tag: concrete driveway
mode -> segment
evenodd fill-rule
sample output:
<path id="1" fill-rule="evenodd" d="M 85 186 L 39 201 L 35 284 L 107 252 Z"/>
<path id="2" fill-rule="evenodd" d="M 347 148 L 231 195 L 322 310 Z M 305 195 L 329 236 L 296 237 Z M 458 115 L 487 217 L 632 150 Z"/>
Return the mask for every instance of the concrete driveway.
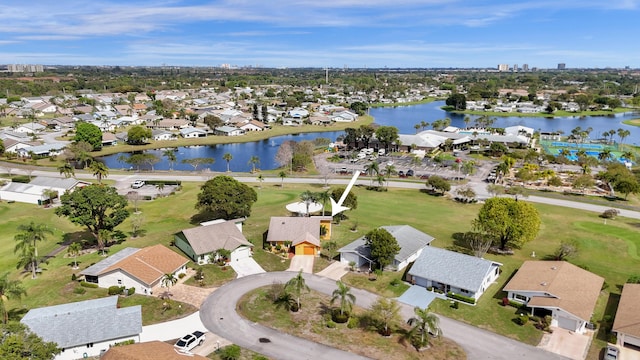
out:
<path id="1" fill-rule="evenodd" d="M 317 273 L 315 275 L 326 277 L 337 281 L 341 279 L 343 276 L 349 272 L 349 266 L 338 261 L 331 264 L 324 269 Z"/>
<path id="2" fill-rule="evenodd" d="M 315 256 L 311 255 L 296 255 L 291 258 L 290 267 L 286 271 L 292 271 L 297 272 L 301 270 L 305 273 L 309 273 L 309 274 L 313 273 L 313 267 Z"/>
<path id="3" fill-rule="evenodd" d="M 566 357 L 571 359 L 580 360 L 584 359 L 588 351 L 593 335 L 593 331 L 587 331 L 587 333 L 583 335 L 564 329 L 556 327 L 552 327 L 553 333 L 544 335 L 538 347 L 546 350 Z"/>
<path id="4" fill-rule="evenodd" d="M 633 349 L 619 346 L 617 346 L 620 350 L 620 359 L 623 360 L 640 360 L 640 351 L 638 350 Z"/>
<path id="5" fill-rule="evenodd" d="M 249 257 L 248 258 L 240 259 L 239 260 L 230 262 L 229 264 L 234 270 L 237 274 L 238 279 L 239 278 L 250 275 L 262 273 L 265 273 L 265 271 L 253 258 Z"/>

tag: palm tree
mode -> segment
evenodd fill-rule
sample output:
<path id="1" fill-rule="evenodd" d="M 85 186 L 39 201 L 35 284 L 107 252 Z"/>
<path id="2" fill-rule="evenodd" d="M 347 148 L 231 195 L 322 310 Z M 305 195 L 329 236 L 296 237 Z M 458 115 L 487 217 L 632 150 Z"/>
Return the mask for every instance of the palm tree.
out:
<path id="1" fill-rule="evenodd" d="M 223 159 L 226 161 L 227 165 L 227 172 L 230 172 L 230 167 L 229 169 L 230 162 L 233 158 L 232 154 L 228 153 L 226 153 L 223 155 Z"/>
<path id="2" fill-rule="evenodd" d="M 296 298 L 297 309 L 301 309 L 301 303 L 300 299 L 302 291 L 310 292 L 310 288 L 306 284 L 304 277 L 302 275 L 302 268 L 297 275 L 288 281 L 285 285 L 285 289 L 291 291 Z"/>
<path id="3" fill-rule="evenodd" d="M 26 291 L 19 280 L 10 280 L 8 277 L 9 273 L 5 273 L 4 275 L 0 276 L 0 311 L 3 317 L 3 322 L 5 325 L 8 321 L 8 312 L 6 308 L 6 302 L 10 299 L 17 298 L 15 299 L 20 299 L 22 295 L 26 295 Z"/>
<path id="4" fill-rule="evenodd" d="M 67 249 L 67 253 L 72 256 L 73 256 L 74 260 L 74 264 L 73 269 L 78 269 L 77 261 L 77 257 L 82 249 L 82 245 L 78 242 L 74 242 L 69 245 Z"/>
<path id="5" fill-rule="evenodd" d="M 340 312 L 343 316 L 345 312 L 350 314 L 352 308 L 356 301 L 356 297 L 349 291 L 352 289 L 341 281 L 337 281 L 336 283 L 338 287 L 337 289 L 333 291 L 332 296 L 330 303 L 332 305 L 336 300 L 340 300 Z"/>
<path id="6" fill-rule="evenodd" d="M 284 171 L 280 171 L 279 176 L 281 179 L 281 188 L 285 187 L 284 186 L 284 178 L 288 177 L 287 176 L 286 172 Z"/>
<path id="7" fill-rule="evenodd" d="M 173 149 L 167 149 L 161 154 L 169 161 L 170 167 L 170 171 L 173 171 L 173 165 L 177 160 L 177 158 Z"/>
<path id="8" fill-rule="evenodd" d="M 309 209 L 309 208 L 311 204 L 316 202 L 316 194 L 308 190 L 307 190 L 302 193 L 301 193 L 299 197 L 301 201 L 305 203 L 306 207 L 306 211 L 305 216 L 310 216 Z"/>
<path id="9" fill-rule="evenodd" d="M 372 184 L 374 175 L 378 175 L 379 173 L 379 166 L 377 162 L 376 161 L 372 161 L 372 162 L 365 166 L 365 172 L 370 175 L 370 184 Z"/>
<path id="10" fill-rule="evenodd" d="M 423 309 L 419 307 L 415 307 L 414 312 L 416 316 L 411 318 L 406 322 L 413 327 L 409 333 L 411 335 L 415 335 L 416 332 L 420 333 L 420 340 L 418 348 L 423 348 L 428 346 L 428 333 L 432 333 L 437 336 L 441 336 L 441 330 L 439 326 L 439 318 L 432 312 L 431 312 L 429 307 Z"/>
<path id="11" fill-rule="evenodd" d="M 372 304 L 370 309 L 372 317 L 378 321 L 382 326 L 381 333 L 386 336 L 390 336 L 391 332 L 390 326 L 399 321 L 400 306 L 396 300 L 380 297 L 376 302 Z"/>
<path id="12" fill-rule="evenodd" d="M 417 135 L 421 127 L 421 124 L 415 124 L 414 127 L 416 131 L 416 133 Z"/>
<path id="13" fill-rule="evenodd" d="M 260 174 L 257 179 L 259 181 L 260 185 L 259 187 L 262 188 L 262 184 L 265 179 L 264 178 L 262 174 Z"/>
<path id="14" fill-rule="evenodd" d="M 387 187 L 388 188 L 389 181 L 390 177 L 396 173 L 397 172 L 395 167 L 394 165 L 390 165 L 388 164 L 385 168 L 384 170 L 385 172 Z"/>
<path id="15" fill-rule="evenodd" d="M 631 161 L 635 160 L 635 156 L 633 152 L 629 151 L 624 151 L 626 152 L 622 153 L 621 158 L 625 160 L 626 161 Z"/>
<path id="16" fill-rule="evenodd" d="M 17 242 L 14 252 L 22 251 L 23 260 L 28 258 L 32 272 L 32 277 L 35 278 L 36 274 L 38 254 L 37 247 L 37 242 L 46 240 L 46 234 L 53 234 L 53 231 L 44 224 L 36 224 L 33 221 L 26 225 L 19 225 L 17 230 L 22 231 L 14 236 L 14 238 Z"/>
<path id="17" fill-rule="evenodd" d="M 611 159 L 612 153 L 610 149 L 606 148 L 605 147 L 598 155 L 598 160 L 599 160 L 606 163 L 608 161 Z"/>
<path id="18" fill-rule="evenodd" d="M 316 193 L 316 200 L 317 202 L 321 202 L 323 206 L 322 211 L 322 216 L 326 215 L 325 214 L 326 203 L 329 201 L 331 197 L 328 190 L 324 191 L 323 191 Z"/>
<path id="19" fill-rule="evenodd" d="M 178 282 L 178 278 L 176 277 L 174 273 L 165 273 L 161 280 L 161 284 L 162 286 L 167 288 L 168 289 L 174 285 Z"/>
<path id="20" fill-rule="evenodd" d="M 252 167 L 252 173 L 255 173 L 256 169 L 256 166 L 260 164 L 260 160 L 258 156 L 252 156 L 248 162 Z"/>
<path id="21" fill-rule="evenodd" d="M 163 182 L 161 182 L 157 184 L 156 187 L 158 190 L 161 196 L 163 195 L 163 192 L 165 185 Z"/>
<path id="22" fill-rule="evenodd" d="M 103 178 L 109 177 L 108 176 L 109 172 L 108 168 L 103 162 L 94 160 L 90 164 L 89 168 L 94 176 L 96 176 L 98 183 L 101 184 L 102 177 Z"/>
<path id="23" fill-rule="evenodd" d="M 70 164 L 68 162 L 62 165 L 57 168 L 60 174 L 65 176 L 65 178 L 69 178 L 74 176 L 75 174 L 74 167 Z"/>
<path id="24" fill-rule="evenodd" d="M 469 116 L 467 116 L 469 115 L 465 116 L 463 120 L 465 124 L 465 128 L 468 128 L 468 126 L 471 120 Z"/>

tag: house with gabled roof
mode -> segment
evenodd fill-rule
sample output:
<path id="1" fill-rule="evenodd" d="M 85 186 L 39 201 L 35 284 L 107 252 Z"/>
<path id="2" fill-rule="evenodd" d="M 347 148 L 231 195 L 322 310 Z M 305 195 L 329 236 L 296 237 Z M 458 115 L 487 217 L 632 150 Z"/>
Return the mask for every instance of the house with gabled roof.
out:
<path id="1" fill-rule="evenodd" d="M 32 179 L 30 183 L 24 183 L 10 182 L 0 189 L 0 199 L 8 201 L 14 201 L 41 205 L 46 202 L 53 199 L 52 194 L 62 195 L 66 192 L 72 192 L 77 188 L 89 185 L 91 183 L 73 178 L 59 178 L 40 176 Z"/>
<path id="2" fill-rule="evenodd" d="M 384 229 L 390 233 L 396 240 L 400 248 L 400 252 L 394 256 L 393 263 L 389 265 L 389 268 L 398 271 L 403 269 L 410 263 L 416 260 L 425 247 L 429 246 L 435 238 L 408 225 L 396 225 L 394 226 L 381 226 L 380 228 Z M 340 257 L 340 261 L 345 264 L 354 263 L 356 268 L 367 265 L 371 268 L 374 261 L 371 256 L 370 248 L 366 243 L 366 237 L 363 236 L 338 250 Z"/>
<path id="3" fill-rule="evenodd" d="M 617 339 L 617 344 L 622 347 L 631 348 L 640 351 L 640 304 L 638 300 L 640 297 L 640 284 L 634 284 L 628 283 L 624 285 L 621 295 L 612 329 L 616 333 Z"/>
<path id="4" fill-rule="evenodd" d="M 243 219 L 220 221 L 213 221 L 194 228 L 186 229 L 174 235 L 174 240 L 175 246 L 182 250 L 188 257 L 199 264 L 213 263 L 216 259 L 216 250 L 223 249 L 230 251 L 230 261 L 235 261 L 252 256 L 252 252 L 253 244 L 246 239 L 241 230 L 241 222 Z"/>
<path id="5" fill-rule="evenodd" d="M 167 274 L 172 274 L 177 277 L 181 274 L 186 273 L 186 265 L 189 260 L 183 256 L 162 245 L 160 244 L 144 248 L 126 248 L 80 272 L 88 283 L 94 283 L 103 288 L 108 288 L 112 286 L 123 286 L 128 289 L 135 288 L 137 294 L 152 295 L 154 287 L 160 286 L 162 278 Z"/>
<path id="6" fill-rule="evenodd" d="M 117 343 L 131 340 L 139 342 L 142 329 L 141 305 L 119 308 L 117 295 L 104 298 L 70 303 L 29 310 L 20 322 L 27 325 L 31 331 L 47 342 L 55 342 L 62 352 L 55 356 L 54 360 L 72 360 L 98 356 Z"/>
<path id="7" fill-rule="evenodd" d="M 180 133 L 182 137 L 187 138 L 191 138 L 206 137 L 208 132 L 204 130 L 199 128 L 191 127 L 186 127 L 188 128 L 183 128 L 179 130 Z"/>
<path id="8" fill-rule="evenodd" d="M 499 275 L 501 263 L 439 248 L 429 246 L 424 249 L 408 272 L 407 280 L 416 285 L 439 290 L 445 293 L 451 292 L 478 300 L 490 285 L 495 282 Z"/>
<path id="9" fill-rule="evenodd" d="M 290 250 L 296 255 L 312 255 L 319 256 L 321 249 L 321 240 L 326 240 L 330 238 L 331 234 L 331 216 L 312 216 L 310 217 L 271 217 L 270 223 L 267 235 L 267 241 L 273 246 L 285 246 L 290 245 Z"/>
<path id="10" fill-rule="evenodd" d="M 541 317 L 548 315 L 552 316 L 551 326 L 557 327 L 584 334 L 587 325 L 590 321 L 604 282 L 603 278 L 566 261 L 525 261 L 517 272 L 505 286 L 503 290 L 507 293 L 507 299 L 522 303 L 532 309 L 533 315 Z"/>

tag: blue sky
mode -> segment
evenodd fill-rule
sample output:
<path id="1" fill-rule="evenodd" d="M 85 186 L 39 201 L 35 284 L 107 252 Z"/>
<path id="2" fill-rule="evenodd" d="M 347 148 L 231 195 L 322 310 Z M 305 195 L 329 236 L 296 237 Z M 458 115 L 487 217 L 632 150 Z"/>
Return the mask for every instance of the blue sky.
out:
<path id="1" fill-rule="evenodd" d="M 0 4 L 0 63 L 81 65 L 216 66 L 227 64 L 242 66 L 290 67 L 496 67 L 498 63 L 542 68 L 555 68 L 558 63 L 566 63 L 568 68 L 640 66 L 640 48 L 636 44 L 640 29 L 640 0 L 542 0 L 538 1 L 478 0 L 289 0 L 57 0 L 3 0 Z"/>

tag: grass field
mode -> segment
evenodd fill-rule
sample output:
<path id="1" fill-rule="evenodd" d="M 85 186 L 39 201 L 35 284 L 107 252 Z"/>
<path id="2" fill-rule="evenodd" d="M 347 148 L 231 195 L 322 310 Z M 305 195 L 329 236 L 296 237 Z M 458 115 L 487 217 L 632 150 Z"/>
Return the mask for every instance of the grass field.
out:
<path id="1" fill-rule="evenodd" d="M 626 120 L 622 122 L 625 124 L 635 126 L 640 126 L 640 119 L 633 119 L 631 120 Z"/>
<path id="2" fill-rule="evenodd" d="M 573 209 L 536 204 L 542 219 L 542 227 L 538 237 L 511 256 L 486 255 L 486 257 L 504 264 L 499 283 L 490 287 L 476 307 L 461 306 L 456 310 L 449 308 L 446 302 L 433 304 L 438 312 L 535 345 L 540 333 L 532 327 L 517 327 L 511 321 L 516 309 L 498 306 L 502 287 L 511 274 L 535 251 L 538 260 L 551 255 L 562 240 L 574 239 L 581 245 L 578 255 L 570 261 L 606 278 L 608 288 L 603 292 L 593 320 L 599 322 L 606 315 L 615 315 L 615 299 L 620 293 L 622 285 L 630 275 L 640 273 L 640 239 L 637 235 L 640 221 L 621 218 L 604 222 L 597 214 Z M 471 230 L 471 222 L 481 205 L 456 203 L 441 197 L 432 197 L 416 190 L 391 189 L 387 192 L 373 192 L 355 186 L 353 190 L 358 197 L 358 208 L 347 212 L 348 219 L 333 225 L 332 238 L 341 247 L 381 225 L 408 224 L 435 237 L 434 247 L 456 248 L 452 234 Z M 0 203 L 0 271 L 10 271 L 13 278 L 21 278 L 29 294 L 20 301 L 12 300 L 7 306 L 19 313 L 30 308 L 105 296 L 106 289 L 89 289 L 83 294 L 75 294 L 74 289 L 78 286 L 71 280 L 73 260 L 62 253 L 51 259 L 37 279 L 31 280 L 29 274 L 19 274 L 15 266 L 17 260 L 13 250 L 17 225 L 33 220 L 49 224 L 56 233 L 38 247 L 41 255 L 56 248 L 63 239 L 89 237 L 84 230 L 53 214 L 53 210 L 19 203 Z M 194 226 L 195 202 L 200 183 L 185 183 L 182 192 L 150 202 L 141 202 L 139 206 L 144 218 L 144 235 L 112 246 L 108 252 L 113 253 L 127 246 L 142 247 L 158 243 L 169 245 L 173 234 L 182 229 Z M 322 191 L 320 185 L 287 184 L 283 189 L 278 185 L 268 184 L 259 189 L 257 183 L 250 185 L 255 186 L 259 199 L 244 226 L 245 236 L 256 245 L 255 259 L 268 271 L 287 269 L 288 262 L 261 250 L 263 234 L 267 229 L 270 216 L 288 216 L 285 205 L 298 199 L 299 194 L 305 190 Z M 344 279 L 388 296 L 397 296 L 396 288 L 389 285 L 394 275 L 385 276 L 376 281 L 360 281 L 348 277 Z M 77 257 L 82 269 L 102 259 L 96 252 Z M 131 225 L 129 219 L 118 228 L 127 234 L 131 231 Z M 601 346 L 606 333 L 599 333 L 594 346 Z M 357 222 L 357 232 L 349 230 Z"/>

